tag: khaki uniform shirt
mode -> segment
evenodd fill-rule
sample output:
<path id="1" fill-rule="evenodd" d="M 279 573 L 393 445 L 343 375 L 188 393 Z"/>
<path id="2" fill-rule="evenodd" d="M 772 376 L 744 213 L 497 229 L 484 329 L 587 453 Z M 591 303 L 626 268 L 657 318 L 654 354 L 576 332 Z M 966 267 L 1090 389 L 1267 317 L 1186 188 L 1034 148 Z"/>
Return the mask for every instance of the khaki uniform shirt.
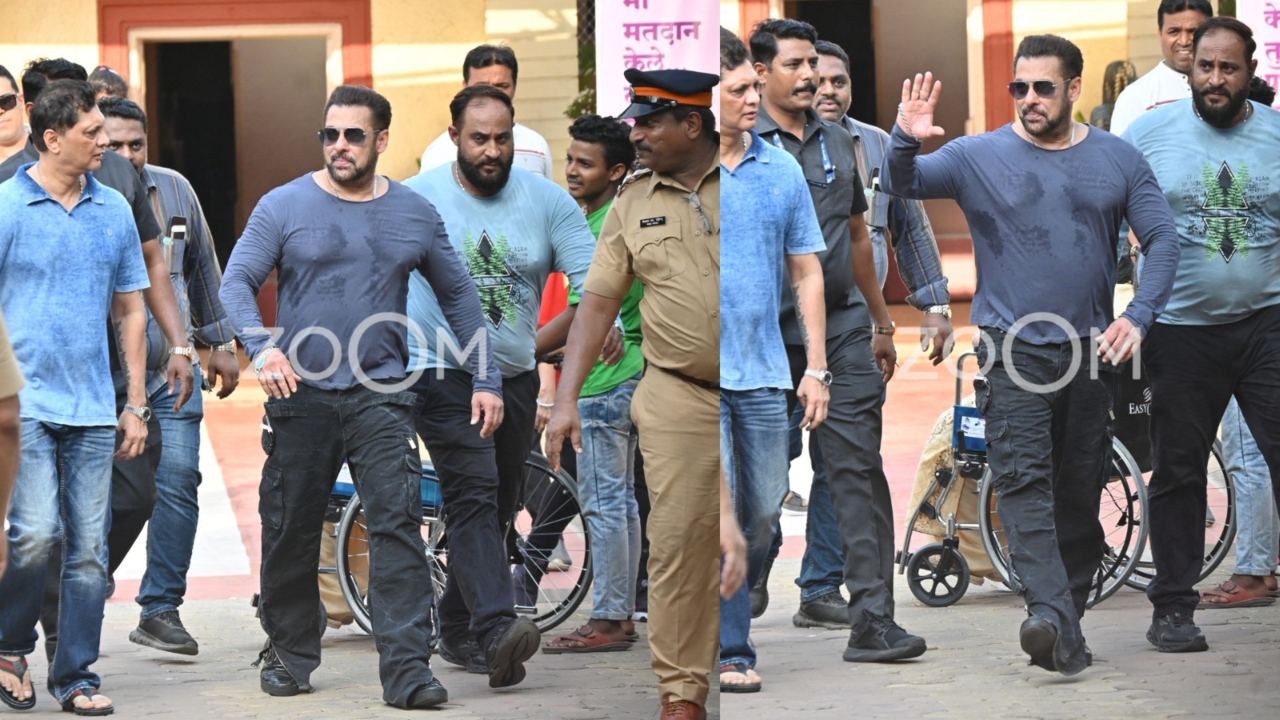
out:
<path id="1" fill-rule="evenodd" d="M 8 398 L 18 394 L 24 383 L 23 377 L 9 341 L 2 314 L 0 314 L 0 399 Z"/>
<path id="2" fill-rule="evenodd" d="M 584 285 L 587 292 L 621 300 L 637 277 L 644 286 L 640 309 L 643 336 L 642 351 L 648 363 L 712 383 L 719 383 L 720 191 L 720 160 L 718 151 L 713 162 L 694 189 L 701 211 L 691 201 L 691 192 L 669 176 L 646 171 L 620 192 L 604 221 L 594 257 Z"/>

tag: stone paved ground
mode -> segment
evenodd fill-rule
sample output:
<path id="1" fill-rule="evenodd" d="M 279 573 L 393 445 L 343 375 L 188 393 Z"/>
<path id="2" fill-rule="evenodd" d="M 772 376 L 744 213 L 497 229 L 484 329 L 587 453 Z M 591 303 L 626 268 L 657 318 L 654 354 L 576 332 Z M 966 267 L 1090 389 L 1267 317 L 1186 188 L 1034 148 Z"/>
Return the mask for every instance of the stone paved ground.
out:
<path id="1" fill-rule="evenodd" d="M 766 684 L 762 693 L 722 696 L 724 718 L 814 717 L 819 718 L 1145 718 L 1225 716 L 1242 713 L 1260 717 L 1275 717 L 1280 706 L 1280 605 L 1255 609 L 1201 611 L 1196 617 L 1211 645 L 1210 652 L 1180 655 L 1160 654 L 1143 639 L 1151 611 L 1143 594 L 1125 588 L 1085 616 L 1084 631 L 1095 656 L 1095 666 L 1070 679 L 1029 666 L 1017 643 L 1017 629 L 1024 615 L 1020 599 L 1010 593 L 971 589 L 957 605 L 943 609 L 928 608 L 916 601 L 899 575 L 896 590 L 899 623 L 928 640 L 929 651 L 917 661 L 889 665 L 847 664 L 840 658 L 849 633 L 795 628 L 790 620 L 798 605 L 798 590 L 793 584 L 800 561 L 784 559 L 775 565 L 770 580 L 771 602 L 766 614 L 753 625 L 753 638 L 760 654 L 758 669 Z M 1219 572 L 1214 582 L 1225 579 L 1227 572 Z"/>
<path id="2" fill-rule="evenodd" d="M 377 655 L 370 637 L 351 627 L 325 633 L 322 665 L 313 677 L 316 693 L 292 698 L 272 698 L 259 691 L 257 670 L 250 666 L 265 638 L 246 600 L 198 600 L 182 607 L 184 622 L 201 643 L 201 654 L 192 658 L 158 652 L 129 643 L 126 637 L 137 621 L 135 606 L 117 602 L 108 605 L 102 643 L 102 657 L 94 669 L 103 676 L 103 690 L 118 704 L 118 717 L 149 717 L 194 720 L 205 718 L 405 718 L 409 713 L 383 704 L 377 674 Z M 606 718 L 652 718 L 657 716 L 656 679 L 650 670 L 647 643 L 643 638 L 631 651 L 580 656 L 536 656 L 528 666 L 530 674 L 522 685 L 504 690 L 489 690 L 486 676 L 473 675 L 437 659 L 433 664 L 452 701 L 429 717 L 501 720 L 596 720 Z M 40 692 L 37 709 L 20 717 L 65 717 L 48 693 Z M 30 657 L 37 686 L 42 687 L 48 672 L 42 651 Z M 710 709 L 718 717 L 718 706 L 713 698 Z"/>

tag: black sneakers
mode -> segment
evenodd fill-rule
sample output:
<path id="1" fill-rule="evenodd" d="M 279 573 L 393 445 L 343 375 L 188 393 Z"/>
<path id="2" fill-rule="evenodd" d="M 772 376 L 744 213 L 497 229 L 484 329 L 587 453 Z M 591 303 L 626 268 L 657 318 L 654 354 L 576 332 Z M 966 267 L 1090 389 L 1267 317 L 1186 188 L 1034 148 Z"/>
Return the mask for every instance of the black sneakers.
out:
<path id="1" fill-rule="evenodd" d="M 469 637 L 455 641 L 451 641 L 442 636 L 438 640 L 437 649 L 438 655 L 447 662 L 465 668 L 469 673 L 480 674 L 488 674 L 489 670 L 478 644 L 475 640 Z"/>
<path id="2" fill-rule="evenodd" d="M 533 621 L 527 618 L 518 618 L 495 632 L 486 649 L 485 656 L 489 677 L 489 687 L 496 688 L 512 686 L 521 683 L 526 675 L 524 663 L 536 653 L 540 645 L 541 637 L 536 625 Z"/>
<path id="3" fill-rule="evenodd" d="M 417 688 L 411 695 L 407 704 L 408 709 L 423 709 L 435 707 L 448 701 L 448 693 L 438 680 L 433 678 L 430 682 Z"/>
<path id="4" fill-rule="evenodd" d="M 1058 630 L 1050 621 L 1044 618 L 1035 616 L 1030 616 L 1025 619 L 1020 628 L 1019 639 L 1021 648 L 1030 658 L 1030 664 L 1055 673 L 1057 669 L 1054 659 L 1054 652 L 1058 639 Z"/>
<path id="5" fill-rule="evenodd" d="M 850 662 L 888 662 L 913 658 L 921 656 L 927 649 L 926 641 L 920 637 L 909 634 L 891 619 L 864 612 L 864 621 L 852 629 L 850 641 L 843 655 L 844 660 Z"/>
<path id="6" fill-rule="evenodd" d="M 749 596 L 752 619 L 757 619 L 766 611 L 769 601 L 769 594 L 767 586 L 772 566 L 776 557 L 772 555 L 766 559 L 759 579 L 749 591 Z"/>
<path id="7" fill-rule="evenodd" d="M 1208 651 L 1208 645 L 1204 635 L 1194 622 L 1192 616 L 1176 613 L 1155 618 L 1146 635 L 1149 642 L 1161 652 L 1168 653 L 1199 652 Z"/>
<path id="8" fill-rule="evenodd" d="M 846 630 L 851 629 L 848 606 L 838 590 L 834 590 L 810 601 L 801 603 L 799 610 L 793 617 L 793 626 L 801 628 L 821 628 L 837 630 Z"/>
<path id="9" fill-rule="evenodd" d="M 167 652 L 193 656 L 198 654 L 198 642 L 186 631 L 176 610 L 170 610 L 142 620 L 136 629 L 130 633 L 129 640 L 134 643 Z"/>

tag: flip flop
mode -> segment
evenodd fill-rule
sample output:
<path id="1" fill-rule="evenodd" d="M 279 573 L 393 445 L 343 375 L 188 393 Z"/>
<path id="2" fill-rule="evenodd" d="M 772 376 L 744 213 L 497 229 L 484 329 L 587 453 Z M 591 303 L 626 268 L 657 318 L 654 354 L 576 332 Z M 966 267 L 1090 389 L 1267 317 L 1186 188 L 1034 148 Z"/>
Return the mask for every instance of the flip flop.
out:
<path id="1" fill-rule="evenodd" d="M 1233 581 L 1227 580 L 1215 588 L 1201 592 L 1200 609 L 1208 609 L 1243 608 L 1269 606 L 1275 603 L 1275 598 L 1269 595 L 1259 596 L 1250 596 Z M 1210 597 L 1223 599 L 1227 602 L 1218 602 L 1205 600 Z"/>
<path id="2" fill-rule="evenodd" d="M 74 692 L 61 705 L 63 712 L 72 712 L 78 716 L 106 716 L 114 713 L 114 705 L 99 708 L 90 706 L 84 707 L 76 706 L 74 702 L 77 696 L 82 696 L 91 701 L 99 692 L 93 688 L 85 688 Z"/>
<path id="3" fill-rule="evenodd" d="M 761 690 L 762 684 L 759 682 L 744 684 L 727 684 L 722 681 L 719 685 L 721 693 L 755 693 Z M 720 665 L 719 671 L 722 676 L 727 672 L 740 674 L 746 677 L 751 668 L 745 663 L 739 662 Z"/>
<path id="4" fill-rule="evenodd" d="M 545 654 L 569 654 L 603 652 L 612 652 L 630 650 L 631 642 L 625 639 L 621 641 L 612 640 L 598 631 L 589 623 L 579 628 L 572 634 L 559 636 L 547 642 L 542 649 Z"/>
<path id="5" fill-rule="evenodd" d="M 18 678 L 20 683 L 28 674 L 28 665 L 24 657 L 19 657 L 14 662 L 0 657 L 0 671 Z M 25 701 L 20 701 L 4 687 L 0 685 L 0 700 L 10 707 L 16 710 L 29 710 L 34 708 L 36 704 L 36 695 L 33 691 L 32 697 Z"/>

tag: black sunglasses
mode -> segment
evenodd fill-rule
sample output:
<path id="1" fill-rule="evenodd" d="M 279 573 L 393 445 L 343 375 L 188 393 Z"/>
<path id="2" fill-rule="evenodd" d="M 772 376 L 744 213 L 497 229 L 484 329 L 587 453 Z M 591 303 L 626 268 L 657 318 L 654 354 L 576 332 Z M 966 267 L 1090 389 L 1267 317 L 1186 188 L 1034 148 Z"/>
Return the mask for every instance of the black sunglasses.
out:
<path id="1" fill-rule="evenodd" d="M 348 144 L 355 146 L 363 146 L 368 138 L 368 134 L 363 128 L 355 127 L 338 128 L 332 127 L 326 127 L 317 133 L 319 138 L 325 146 L 332 146 L 337 142 L 340 136 L 344 136 Z M 376 136 L 382 130 L 375 130 L 372 134 Z"/>
<path id="2" fill-rule="evenodd" d="M 0 111 L 8 112 L 14 109 L 17 105 L 17 93 L 9 93 L 11 94 L 0 95 Z"/>
<path id="3" fill-rule="evenodd" d="M 1069 84 L 1074 78 L 1057 83 L 1053 83 L 1046 80 L 1038 80 L 1031 83 L 1019 80 L 1009 83 L 1007 87 L 1012 97 L 1017 100 L 1023 100 L 1028 94 L 1029 90 L 1033 88 L 1038 97 L 1048 99 L 1054 97 L 1058 86 Z"/>

